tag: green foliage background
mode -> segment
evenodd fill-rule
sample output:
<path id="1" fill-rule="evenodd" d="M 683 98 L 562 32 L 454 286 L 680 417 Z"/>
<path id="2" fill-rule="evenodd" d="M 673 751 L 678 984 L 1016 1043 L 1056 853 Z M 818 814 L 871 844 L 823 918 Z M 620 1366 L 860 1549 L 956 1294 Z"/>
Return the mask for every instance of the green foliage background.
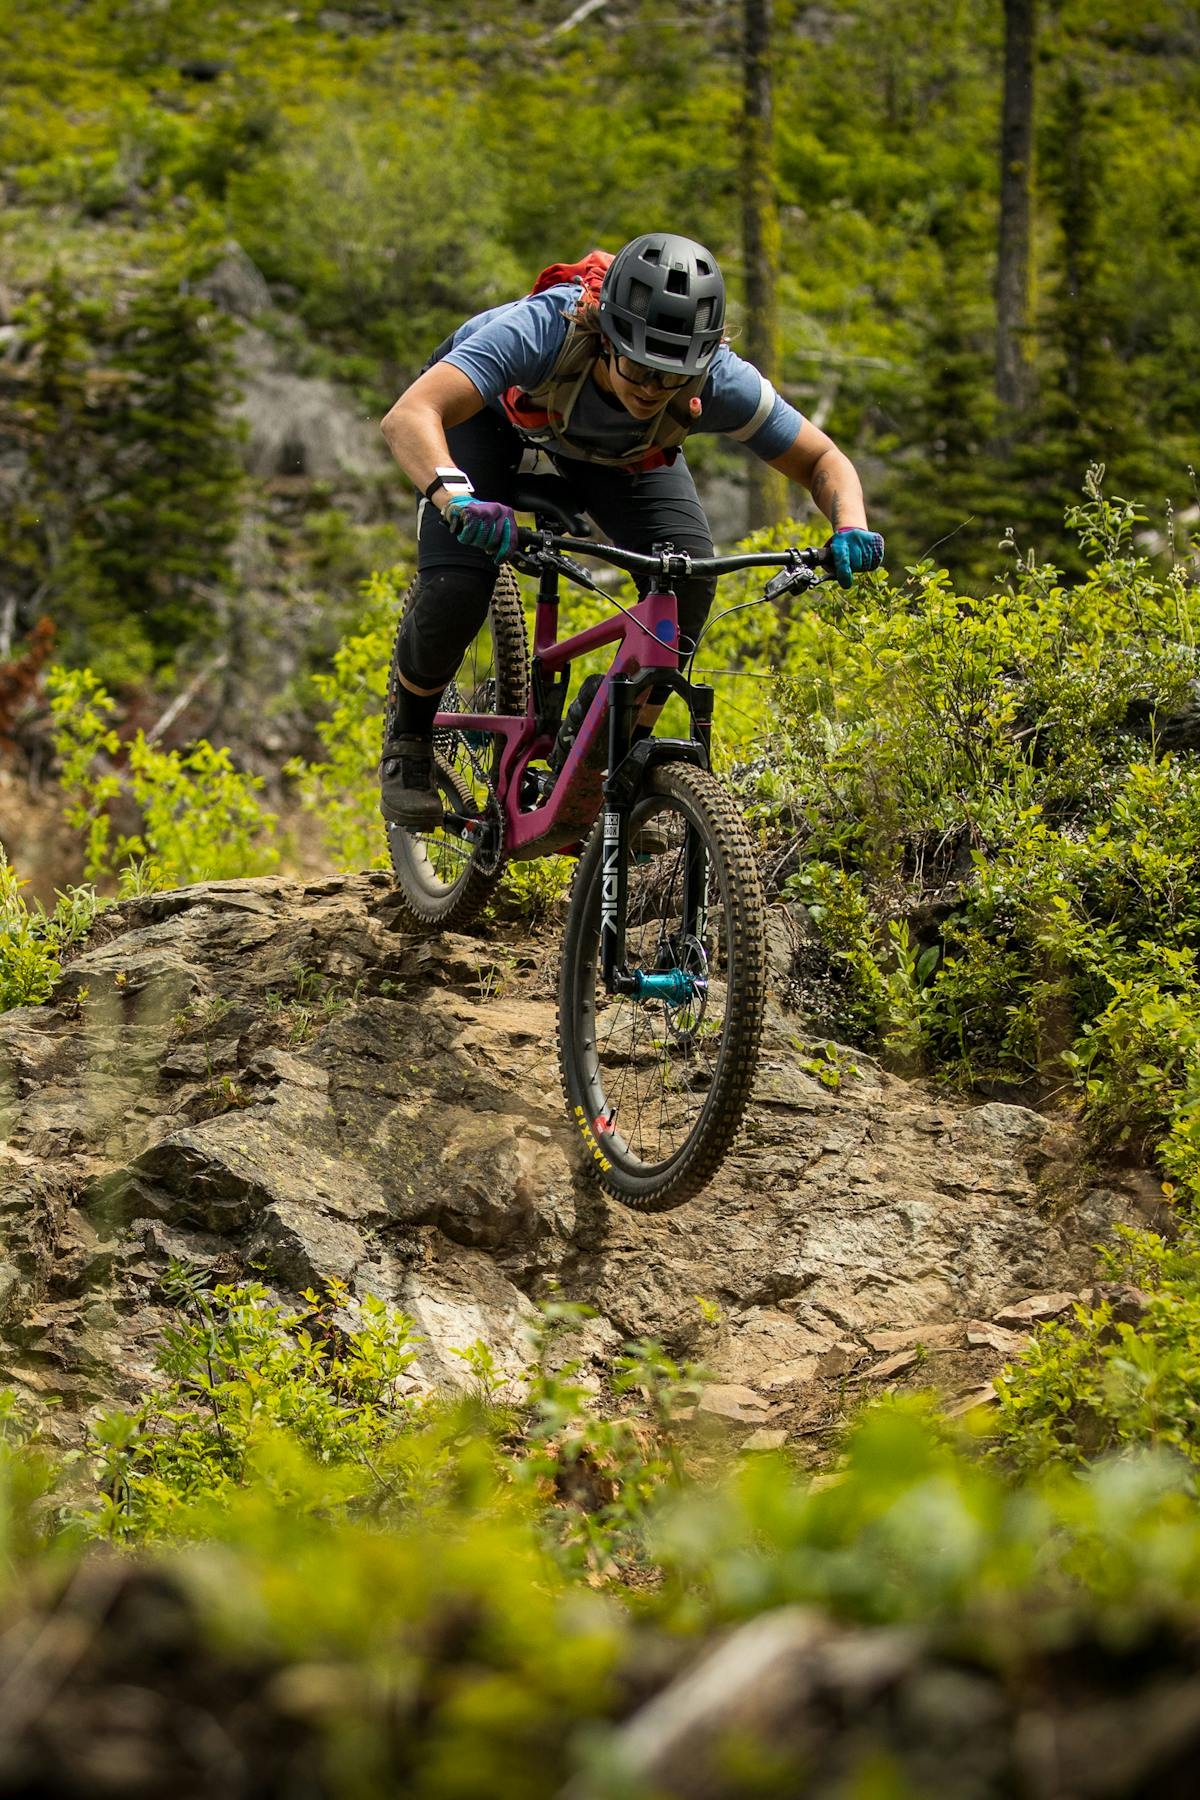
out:
<path id="1" fill-rule="evenodd" d="M 75 657 L 122 681 L 172 662 L 180 647 L 217 630 L 240 507 L 225 325 L 203 296 L 203 275 L 229 240 L 239 241 L 272 283 L 283 349 L 299 369 L 343 377 L 378 417 L 444 334 L 470 312 L 521 292 L 539 266 L 665 221 L 712 244 L 739 292 L 739 6 L 618 0 L 567 30 L 558 0 L 395 8 L 256 0 L 192 7 L 179 0 L 51 0 L 35 9 L 0 0 L 6 105 L 0 123 L 3 279 L 23 347 L 0 357 L 0 440 L 29 457 L 28 477 L 2 522 L 24 624 L 49 604 Z M 1116 17 L 1100 0 L 1072 0 L 1039 20 L 1034 404 L 1017 437 L 995 416 L 991 375 L 1002 10 L 996 0 L 846 0 L 833 10 L 776 0 L 774 54 L 784 390 L 864 463 L 873 511 L 901 565 L 934 547 L 959 582 L 986 583 L 1005 527 L 1067 567 L 1079 567 L 1061 517 L 1091 461 L 1156 514 L 1191 503 L 1200 366 L 1196 16 L 1182 0 L 1135 0 Z M 712 473 L 736 452 L 698 439 L 694 458 Z"/>

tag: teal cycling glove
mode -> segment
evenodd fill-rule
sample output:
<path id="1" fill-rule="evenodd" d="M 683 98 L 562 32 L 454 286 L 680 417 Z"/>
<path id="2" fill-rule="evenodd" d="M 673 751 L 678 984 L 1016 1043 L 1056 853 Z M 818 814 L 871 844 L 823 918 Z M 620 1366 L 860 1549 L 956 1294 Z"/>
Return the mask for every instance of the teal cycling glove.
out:
<path id="1" fill-rule="evenodd" d="M 517 521 L 513 509 L 503 504 L 479 500 L 467 495 L 455 495 L 440 515 L 448 529 L 464 543 L 480 548 L 493 557 L 496 562 L 502 562 L 517 543 Z"/>
<path id="2" fill-rule="evenodd" d="M 876 569 L 882 564 L 884 555 L 884 540 L 881 535 L 862 528 L 842 527 L 835 532 L 828 545 L 837 581 L 845 590 L 850 588 L 855 574 Z"/>

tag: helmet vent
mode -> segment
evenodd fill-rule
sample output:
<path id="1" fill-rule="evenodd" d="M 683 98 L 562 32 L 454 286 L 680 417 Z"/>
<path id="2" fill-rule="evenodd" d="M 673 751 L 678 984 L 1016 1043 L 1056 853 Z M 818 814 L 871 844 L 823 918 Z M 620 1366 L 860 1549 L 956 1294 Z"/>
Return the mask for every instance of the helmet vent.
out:
<path id="1" fill-rule="evenodd" d="M 676 266 L 668 272 L 666 278 L 666 288 L 668 292 L 686 296 L 689 290 L 687 271 Z"/>
<path id="2" fill-rule="evenodd" d="M 629 311 L 642 318 L 647 317 L 653 297 L 653 289 L 647 284 L 636 280 L 631 280 L 626 304 Z"/>

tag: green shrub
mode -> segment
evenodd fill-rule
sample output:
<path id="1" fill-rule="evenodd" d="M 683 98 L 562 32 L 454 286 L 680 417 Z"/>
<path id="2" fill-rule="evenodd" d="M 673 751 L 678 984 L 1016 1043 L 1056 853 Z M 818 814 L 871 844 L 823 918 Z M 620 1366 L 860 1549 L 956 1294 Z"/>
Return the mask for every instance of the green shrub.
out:
<path id="1" fill-rule="evenodd" d="M 229 1509 L 232 1497 L 257 1481 L 282 1507 L 296 1500 L 340 1511 L 376 1509 L 398 1489 L 408 1495 L 404 1431 L 421 1413 L 406 1396 L 402 1378 L 416 1356 L 412 1322 L 370 1297 L 352 1304 L 344 1286 L 330 1282 L 324 1301 L 310 1292 L 299 1310 L 272 1301 L 262 1286 L 207 1288 L 177 1265 L 165 1285 L 184 1311 L 182 1322 L 166 1331 L 157 1366 L 167 1382 L 134 1413 L 109 1412 L 89 1434 L 103 1499 L 87 1518 L 95 1534 L 122 1541 L 142 1541 L 171 1533 L 196 1534 Z"/>
<path id="2" fill-rule="evenodd" d="M 1113 1245 L 1101 1248 L 1102 1270 L 1117 1287 L 1117 1301 L 1105 1297 L 1097 1307 L 1075 1306 L 1072 1322 L 1041 1326 L 1028 1349 L 999 1382 L 999 1451 L 1010 1464 L 1025 1472 L 1056 1464 L 1092 1464 L 1111 1454 L 1146 1447 L 1171 1451 L 1192 1464 L 1200 1463 L 1200 1237 L 1192 1225 L 1172 1244 L 1145 1230 L 1118 1227 Z M 1114 1320 L 1114 1304 L 1132 1308 L 1132 1316 Z"/>
<path id="3" fill-rule="evenodd" d="M 1193 1482 L 1186 1352 L 1196 1319 L 1168 1321 L 1158 1366 L 1119 1333 L 1111 1337 L 1111 1385 L 1069 1371 L 1028 1390 L 1029 1408 L 1060 1419 L 1064 1395 L 1078 1430 L 1019 1483 L 919 1398 L 872 1406 L 851 1429 L 834 1472 L 815 1482 L 786 1457 L 756 1455 L 689 1478 L 676 1422 L 686 1376 L 651 1346 L 639 1346 L 613 1368 L 625 1412 L 602 1408 L 561 1351 L 579 1309 L 548 1306 L 528 1391 L 502 1403 L 499 1371 L 479 1345 L 465 1352 L 474 1387 L 458 1402 L 398 1392 L 415 1344 L 407 1320 L 338 1288 L 286 1308 L 255 1287 L 212 1292 L 177 1268 L 168 1283 L 184 1313 L 159 1357 L 163 1383 L 134 1415 L 109 1415 L 91 1445 L 105 1495 L 82 1509 L 85 1527 L 127 1548 L 170 1542 L 169 1576 L 192 1601 L 209 1657 L 280 1665 L 274 1682 L 317 1728 L 322 1780 L 346 1799 L 400 1789 L 431 1800 L 489 1792 L 516 1800 L 549 1800 L 582 1765 L 614 1780 L 612 1734 L 640 1698 L 693 1658 L 705 1640 L 781 1606 L 801 1605 L 852 1623 L 913 1628 L 934 1653 L 1012 1690 L 1078 1644 L 1127 1656 L 1193 1624 L 1200 1593 L 1200 1521 Z M 0 1400 L 0 1542 L 9 1579 L 43 1568 L 49 1551 L 69 1572 L 78 1554 L 78 1471 L 47 1463 L 25 1402 Z M 1124 1456 L 1078 1472 L 1067 1464 L 1122 1424 L 1151 1410 L 1158 1453 Z M 1119 1271 L 1145 1284 L 1198 1283 L 1194 1247 L 1174 1263 L 1130 1234 Z M 755 1791 L 794 1793 L 793 1778 Z"/>
<path id="4" fill-rule="evenodd" d="M 378 811 L 378 766 L 382 740 L 382 723 L 392 647 L 400 602 L 409 577 L 401 568 L 374 575 L 364 586 L 365 617 L 334 653 L 332 672 L 313 675 L 313 686 L 327 713 L 315 726 L 326 755 L 320 762 L 293 759 L 285 771 L 298 782 L 301 804 L 317 816 L 327 851 L 339 870 L 387 867 L 386 843 Z"/>
<path id="5" fill-rule="evenodd" d="M 61 955 L 84 938 L 94 922 L 100 904 L 93 889 L 76 887 L 57 895 L 55 909 L 49 914 L 38 902 L 30 906 L 21 892 L 23 885 L 0 845 L 0 1011 L 41 1002 L 48 997 L 61 972 Z"/>
<path id="6" fill-rule="evenodd" d="M 437 345 L 466 316 L 519 294 L 529 281 L 500 236 L 469 94 L 408 68 L 403 110 L 364 85 L 351 95 L 344 86 L 295 109 L 254 166 L 228 175 L 228 203 L 232 229 L 270 279 L 289 283 L 307 323 L 356 358 L 359 371 L 375 375 L 380 360 L 415 373 Z"/>
<path id="7" fill-rule="evenodd" d="M 777 767 L 747 771 L 742 784 L 787 894 L 806 903 L 815 941 L 828 959 L 824 1010 L 830 1027 L 903 1063 L 968 1084 L 1004 1082 L 1035 1097 L 1077 1082 L 1096 1146 L 1129 1145 L 1153 1155 L 1188 1189 L 1197 1181 L 1194 1016 L 1200 1013 L 1194 954 L 1200 946 L 1200 760 L 1191 748 L 1169 749 L 1196 675 L 1197 594 L 1177 568 L 1157 574 L 1134 542 L 1140 516 L 1130 503 L 1105 496 L 1097 468 L 1070 518 L 1091 565 L 1083 579 L 1067 585 L 1051 567 L 1018 557 L 1008 583 L 982 600 L 955 594 L 944 574 L 920 565 L 901 587 L 881 579 L 819 594 L 822 628 L 803 617 L 783 637 Z"/>
<path id="8" fill-rule="evenodd" d="M 544 1548 L 564 1570 L 589 1570 L 608 1581 L 645 1561 L 645 1525 L 656 1502 L 683 1477 L 674 1416 L 697 1379 L 650 1344 L 632 1345 L 610 1372 L 613 1393 L 625 1403 L 610 1414 L 599 1408 L 569 1351 L 572 1332 L 591 1314 L 584 1308 L 555 1301 L 542 1306 L 534 1328 L 528 1372 L 510 1400 L 501 1398 L 508 1382 L 480 1342 L 457 1352 L 472 1377 L 464 1398 L 427 1393 L 408 1376 L 422 1344 L 411 1319 L 370 1296 L 358 1300 L 336 1279 L 289 1307 L 255 1284 L 209 1288 L 199 1274 L 175 1263 L 164 1285 L 182 1315 L 165 1333 L 156 1366 L 163 1379 L 136 1412 L 110 1411 L 90 1429 L 89 1444 L 100 1498 L 80 1515 L 91 1534 L 126 1543 L 218 1533 L 249 1494 L 281 1511 L 317 1509 L 329 1517 L 401 1520 L 444 1508 L 467 1483 L 485 1508 L 488 1494 L 508 1493 L 528 1508 Z"/>
<path id="9" fill-rule="evenodd" d="M 48 683 L 67 822 L 86 836 L 85 870 L 90 880 L 120 878 L 126 890 L 266 874 L 278 868 L 282 853 L 276 837 L 277 817 L 263 807 L 257 797 L 263 778 L 244 775 L 234 769 L 229 750 L 200 740 L 187 751 L 161 751 L 140 730 L 125 744 L 109 722 L 117 706 L 91 670 L 51 669 Z M 122 797 L 132 801 L 141 814 L 141 831 L 113 838 L 111 808 Z"/>

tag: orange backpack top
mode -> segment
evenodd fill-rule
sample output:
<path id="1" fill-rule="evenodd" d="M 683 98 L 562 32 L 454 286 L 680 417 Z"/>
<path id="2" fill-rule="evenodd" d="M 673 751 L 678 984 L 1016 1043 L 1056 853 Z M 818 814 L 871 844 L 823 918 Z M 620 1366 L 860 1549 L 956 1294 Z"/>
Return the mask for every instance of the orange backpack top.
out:
<path id="1" fill-rule="evenodd" d="M 533 296 L 553 286 L 578 281 L 582 283 L 588 297 L 598 301 L 605 273 L 614 259 L 612 253 L 599 249 L 593 249 L 580 261 L 570 264 L 556 263 L 542 270 L 530 291 Z"/>

